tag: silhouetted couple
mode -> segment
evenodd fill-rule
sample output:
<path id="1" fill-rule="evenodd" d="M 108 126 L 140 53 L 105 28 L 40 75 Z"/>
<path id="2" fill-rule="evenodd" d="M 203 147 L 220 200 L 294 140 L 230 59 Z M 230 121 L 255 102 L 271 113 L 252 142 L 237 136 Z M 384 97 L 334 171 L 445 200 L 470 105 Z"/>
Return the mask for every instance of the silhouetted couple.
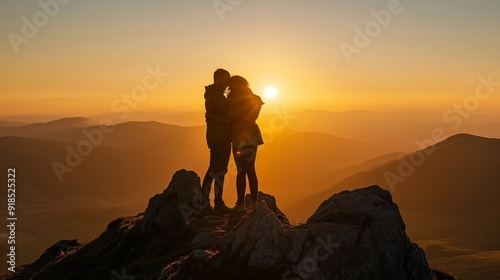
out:
<path id="1" fill-rule="evenodd" d="M 205 100 L 207 131 L 206 136 L 210 152 L 210 164 L 202 183 L 202 194 L 206 201 L 206 209 L 210 209 L 209 200 L 211 185 L 214 180 L 214 210 L 222 212 L 238 212 L 246 210 L 245 202 L 246 182 L 248 176 L 252 205 L 257 204 L 258 192 L 258 181 L 255 169 L 255 163 L 257 152 L 257 147 L 263 143 L 261 133 L 256 121 L 259 115 L 261 107 L 264 104 L 259 96 L 255 95 L 249 87 L 248 81 L 240 76 L 231 76 L 227 70 L 217 69 L 214 73 L 214 84 L 205 87 Z M 236 204 L 232 209 L 227 207 L 222 198 L 225 176 L 227 172 L 231 148 L 237 169 L 237 176 L 236 180 L 237 196 Z M 226 98 L 224 94 L 227 87 L 229 91 Z"/>

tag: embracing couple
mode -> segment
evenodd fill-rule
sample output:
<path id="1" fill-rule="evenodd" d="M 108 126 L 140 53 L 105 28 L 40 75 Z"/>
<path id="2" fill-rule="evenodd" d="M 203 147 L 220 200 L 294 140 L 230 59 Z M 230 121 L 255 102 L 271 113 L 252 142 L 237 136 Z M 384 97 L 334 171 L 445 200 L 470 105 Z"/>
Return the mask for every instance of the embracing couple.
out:
<path id="1" fill-rule="evenodd" d="M 210 161 L 208 170 L 202 182 L 202 195 L 206 201 L 204 210 L 210 210 L 210 193 L 212 182 L 214 182 L 214 210 L 220 212 L 235 212 L 246 211 L 245 201 L 246 183 L 247 177 L 249 183 L 252 205 L 248 205 L 249 209 L 257 203 L 258 193 L 258 182 L 255 167 L 255 161 L 257 153 L 257 147 L 263 143 L 261 132 L 256 122 L 262 105 L 264 104 L 259 96 L 255 95 L 249 87 L 248 81 L 240 76 L 231 76 L 227 70 L 218 69 L 213 73 L 214 84 L 205 87 L 205 103 L 207 128 L 206 135 L 207 141 L 210 151 Z M 224 178 L 227 172 L 231 149 L 237 169 L 236 187 L 237 191 L 237 198 L 236 205 L 232 208 L 227 207 L 222 198 L 224 183 Z M 229 91 L 226 98 L 225 93 L 227 87 Z"/>

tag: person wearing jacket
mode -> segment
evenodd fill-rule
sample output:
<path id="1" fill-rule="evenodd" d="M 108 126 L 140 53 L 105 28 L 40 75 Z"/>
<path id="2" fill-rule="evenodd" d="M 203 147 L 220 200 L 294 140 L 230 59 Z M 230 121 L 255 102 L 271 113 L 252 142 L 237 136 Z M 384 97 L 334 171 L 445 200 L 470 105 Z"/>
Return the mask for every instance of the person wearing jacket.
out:
<path id="1" fill-rule="evenodd" d="M 227 87 L 227 80 L 230 76 L 229 71 L 222 69 L 217 69 L 214 73 L 214 84 L 205 87 L 205 95 L 204 93 L 206 114 L 216 118 L 215 122 L 209 118 L 206 118 L 207 127 L 206 134 L 207 143 L 210 150 L 210 160 L 209 167 L 204 177 L 202 184 L 202 196 L 206 201 L 201 205 L 209 208 L 210 208 L 210 199 L 209 199 L 212 182 L 215 181 L 214 188 L 214 210 L 222 212 L 230 212 L 231 209 L 226 206 L 222 198 L 224 182 L 224 178 L 227 172 L 229 159 L 231 151 L 231 134 L 232 128 L 229 120 L 229 105 L 224 93 Z"/>
<path id="2" fill-rule="evenodd" d="M 264 143 L 262 137 L 260 129 L 256 122 L 263 104 L 264 104 L 259 96 L 254 94 L 250 88 L 247 80 L 240 76 L 232 76 L 226 81 L 229 89 L 227 100 L 229 104 L 230 116 L 232 127 L 231 139 L 233 156 L 237 167 L 237 176 L 236 180 L 237 194 L 237 201 L 232 211 L 237 212 L 246 210 L 245 204 L 246 180 L 248 178 L 251 197 L 252 201 L 252 205 L 256 205 L 258 197 L 258 181 L 255 167 L 255 163 L 257 152 L 257 147 Z"/>

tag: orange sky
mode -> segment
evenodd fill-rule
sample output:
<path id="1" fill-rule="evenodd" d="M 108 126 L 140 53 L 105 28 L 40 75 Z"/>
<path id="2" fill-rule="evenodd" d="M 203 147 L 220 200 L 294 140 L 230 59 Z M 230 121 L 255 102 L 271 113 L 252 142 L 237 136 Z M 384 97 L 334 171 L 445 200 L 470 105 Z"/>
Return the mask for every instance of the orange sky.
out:
<path id="1" fill-rule="evenodd" d="M 218 67 L 224 67 L 232 73 L 246 77 L 257 94 L 261 94 L 265 87 L 274 86 L 278 91 L 278 98 L 267 102 L 299 109 L 319 109 L 335 111 L 360 110 L 436 109 L 447 108 L 473 95 L 479 84 L 478 77 L 491 75 L 493 81 L 500 81 L 500 36 L 500 3 L 496 1 L 472 1 L 460 0 L 399 2 L 398 9 L 388 10 L 388 1 L 191 1 L 187 2 L 169 1 L 71 1 L 67 4 L 46 0 L 53 5 L 43 8 L 37 1 L 0 1 L 1 31 L 4 36 L 0 43 L 2 58 L 0 77 L 0 115 L 56 114 L 61 115 L 92 115 L 109 113 L 148 78 L 148 67 L 169 73 L 147 90 L 144 97 L 131 105 L 131 110 L 203 110 L 203 86 L 211 82 L 212 72 Z M 371 24 L 378 27 L 368 43 L 347 59 L 341 47 L 343 42 L 356 47 L 356 28 L 364 29 Z M 494 110 L 500 105 L 500 85 L 497 91 L 480 103 L 481 110 Z M 383 26 L 375 21 L 373 14 L 386 15 L 388 11 L 392 19 Z M 27 23 L 35 25 L 36 33 L 26 27 Z M 217 9 L 213 3 L 226 3 Z"/>

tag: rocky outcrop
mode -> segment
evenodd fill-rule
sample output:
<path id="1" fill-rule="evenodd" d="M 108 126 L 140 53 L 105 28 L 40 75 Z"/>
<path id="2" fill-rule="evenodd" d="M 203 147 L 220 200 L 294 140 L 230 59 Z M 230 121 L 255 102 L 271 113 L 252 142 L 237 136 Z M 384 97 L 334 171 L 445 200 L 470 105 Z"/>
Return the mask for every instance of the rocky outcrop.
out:
<path id="1" fill-rule="evenodd" d="M 352 191 L 345 191 L 331 197 L 322 203 L 317 210 L 307 221 L 307 226 L 321 238 L 332 238 L 334 243 L 339 244 L 338 251 L 334 253 L 336 261 L 330 264 L 338 267 L 339 278 L 344 279 L 429 279 L 435 277 L 426 261 L 424 251 L 415 244 L 411 243 L 405 232 L 405 225 L 399 212 L 397 205 L 393 203 L 390 193 L 377 186 L 373 186 Z"/>
<path id="2" fill-rule="evenodd" d="M 193 171 L 184 171 L 175 173 L 168 187 L 164 190 L 162 194 L 158 194 L 151 198 L 148 205 L 143 218 L 140 222 L 142 231 L 146 233 L 151 233 L 160 230 L 169 229 L 179 227 L 183 228 L 200 208 L 201 203 L 194 205 L 197 201 L 201 190 L 199 177 Z"/>
<path id="3" fill-rule="evenodd" d="M 396 205 L 392 200 L 390 193 L 376 186 L 338 194 L 325 201 L 304 225 L 292 226 L 283 222 L 270 210 L 265 201 L 261 203 L 243 220 L 218 241 L 216 247 L 220 253 L 213 257 L 212 263 L 217 259 L 231 260 L 230 271 L 245 271 L 244 279 L 255 279 L 259 278 L 270 279 L 436 279 L 434 272 L 429 268 L 423 250 L 409 240 L 405 233 L 405 226 Z"/>
<path id="4" fill-rule="evenodd" d="M 337 194 L 324 201 L 305 224 L 291 225 L 285 215 L 278 208 L 275 198 L 260 192 L 259 202 L 251 211 L 224 215 L 213 211 L 199 211 L 205 202 L 200 198 L 200 179 L 194 172 L 180 170 L 173 177 L 167 189 L 162 193 L 151 198 L 145 212 L 133 217 L 121 218 L 111 222 L 105 232 L 93 241 L 83 245 L 73 241 L 62 241 L 48 249 L 36 262 L 20 268 L 19 272 L 3 275 L 2 279 L 141 279 L 160 279 L 164 280 L 187 279 L 356 279 L 454 279 L 444 274 L 437 274 L 429 268 L 423 250 L 411 243 L 405 232 L 405 225 L 389 192 L 375 186 Z"/>

